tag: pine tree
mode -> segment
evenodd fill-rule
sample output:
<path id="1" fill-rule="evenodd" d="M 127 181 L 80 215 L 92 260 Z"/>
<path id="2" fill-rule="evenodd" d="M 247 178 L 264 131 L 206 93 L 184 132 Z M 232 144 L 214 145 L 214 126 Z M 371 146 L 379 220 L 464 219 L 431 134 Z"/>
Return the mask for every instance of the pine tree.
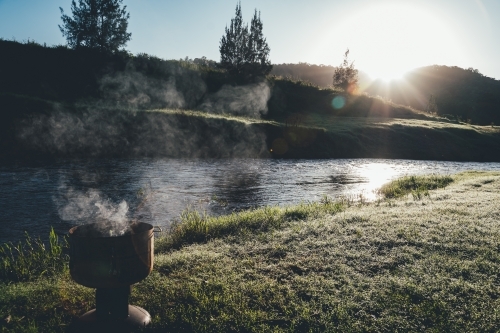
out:
<path id="1" fill-rule="evenodd" d="M 247 61 L 251 68 L 250 73 L 255 76 L 264 76 L 268 74 L 272 70 L 272 66 L 269 57 L 270 49 L 265 38 L 263 34 L 263 25 L 260 17 L 260 13 L 255 10 L 254 15 L 251 22 L 249 38 L 248 43 L 248 50 Z"/>
<path id="2" fill-rule="evenodd" d="M 221 66 L 226 69 L 232 74 L 236 76 L 241 76 L 244 71 L 244 66 L 246 62 L 248 38 L 248 26 L 244 26 L 242 17 L 241 6 L 240 2 L 236 7 L 235 18 L 231 19 L 231 23 L 229 29 L 226 25 L 225 32 L 225 36 L 223 36 L 220 42 Z"/>
<path id="3" fill-rule="evenodd" d="M 63 8 L 60 8 L 63 24 L 59 26 L 60 31 L 67 40 L 68 45 L 73 48 L 78 48 L 85 47 L 106 52 L 116 52 L 121 47 L 125 45 L 131 38 L 131 33 L 127 33 L 128 21 L 130 15 L 126 11 L 126 6 L 121 7 L 122 0 L 78 0 L 78 4 L 73 0 L 71 7 L 73 17 L 64 14 Z"/>
<path id="4" fill-rule="evenodd" d="M 342 89 L 346 92 L 351 93 L 355 91 L 357 87 L 358 79 L 358 70 L 354 68 L 354 62 L 349 63 L 349 57 L 348 59 L 349 52 L 348 48 L 345 53 L 343 62 L 340 66 L 335 69 L 333 77 L 333 86 Z"/>
<path id="5" fill-rule="evenodd" d="M 267 75 L 273 69 L 269 59 L 270 49 L 263 35 L 263 25 L 259 14 L 256 9 L 252 19 L 250 29 L 243 23 L 241 7 L 241 3 L 237 3 L 235 16 L 231 21 L 230 26 L 225 28 L 225 34 L 220 41 L 221 67 L 225 68 L 230 74 L 239 80 L 248 81 Z"/>

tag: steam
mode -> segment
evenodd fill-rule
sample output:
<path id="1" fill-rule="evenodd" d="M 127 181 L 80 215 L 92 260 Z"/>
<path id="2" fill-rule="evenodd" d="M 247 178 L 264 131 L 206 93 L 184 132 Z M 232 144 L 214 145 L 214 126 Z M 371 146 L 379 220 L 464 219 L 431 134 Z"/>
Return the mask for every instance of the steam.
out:
<path id="1" fill-rule="evenodd" d="M 65 185 L 61 185 L 59 189 L 59 196 L 53 198 L 58 210 L 59 217 L 65 221 L 78 224 L 97 223 L 97 230 L 102 234 L 108 236 L 117 236 L 122 235 L 129 230 L 130 224 L 130 218 L 128 217 L 129 207 L 126 201 L 124 200 L 117 204 L 113 203 L 110 199 L 103 196 L 98 190 L 92 189 L 85 192 L 79 191 Z"/>
<path id="2" fill-rule="evenodd" d="M 132 71 L 128 71 L 106 76 L 101 80 L 101 90 L 103 91 L 106 101 L 113 106 L 122 108 L 126 107 L 131 108 L 161 107 L 172 108 L 184 108 L 187 104 L 182 92 L 178 91 L 176 87 L 176 78 L 172 76 L 165 80 L 147 78 L 141 73 Z M 200 94 L 204 92 L 204 85 L 200 89 Z"/>
<path id="3" fill-rule="evenodd" d="M 124 71 L 106 75 L 100 81 L 102 99 L 86 104 L 81 103 L 68 109 L 60 105 L 55 105 L 52 112 L 45 114 L 38 114 L 24 120 L 18 127 L 16 132 L 19 140 L 27 150 L 58 156 L 111 157 L 142 157 L 207 158 L 260 157 L 268 156 L 265 132 L 263 128 L 243 123 L 230 123 L 226 120 L 156 112 L 138 111 L 152 108 L 197 109 L 209 113 L 226 114 L 258 118 L 267 111 L 267 103 L 271 96 L 271 90 L 266 81 L 242 86 L 234 86 L 224 85 L 218 92 L 209 93 L 200 71 L 193 70 L 171 62 L 165 62 L 151 58 L 143 62 L 139 56 L 135 61 L 128 64 Z"/>
<path id="4" fill-rule="evenodd" d="M 52 154 L 83 154 L 93 156 L 97 156 L 106 151 L 118 149 L 128 144 L 126 138 L 121 134 L 125 131 L 124 126 L 126 123 L 123 115 L 117 113 L 103 112 L 99 110 L 79 112 L 73 112 L 71 113 L 56 106 L 54 111 L 49 115 L 40 115 L 24 121 L 17 132 L 18 138 L 23 142 L 27 144 L 29 148 Z"/>
<path id="5" fill-rule="evenodd" d="M 265 82 L 258 83 L 244 86 L 231 86 L 225 85 L 217 92 L 206 97 L 203 101 L 199 108 L 205 111 L 218 114 L 223 113 L 237 115 L 242 115 L 257 118 L 262 114 L 267 113 L 267 103 L 271 96 L 271 91 L 269 85 Z"/>

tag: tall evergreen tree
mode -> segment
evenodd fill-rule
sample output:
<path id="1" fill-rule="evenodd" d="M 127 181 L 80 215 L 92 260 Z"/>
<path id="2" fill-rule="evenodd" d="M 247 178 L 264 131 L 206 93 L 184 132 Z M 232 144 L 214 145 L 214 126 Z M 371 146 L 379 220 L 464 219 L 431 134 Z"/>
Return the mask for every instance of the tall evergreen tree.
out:
<path id="1" fill-rule="evenodd" d="M 231 21 L 230 26 L 225 28 L 225 35 L 221 38 L 219 50 L 221 55 L 221 66 L 238 79 L 249 80 L 266 75 L 271 71 L 272 67 L 269 58 L 270 49 L 263 35 L 263 25 L 259 14 L 256 9 L 252 19 L 250 29 L 244 23 L 242 18 L 241 3 L 237 3 L 235 16 Z"/>
<path id="2" fill-rule="evenodd" d="M 244 26 L 241 9 L 241 3 L 237 3 L 235 17 L 231 21 L 229 28 L 226 25 L 225 32 L 225 36 L 223 36 L 220 42 L 221 66 L 226 69 L 232 74 L 240 77 L 243 73 L 246 61 L 248 38 L 248 26 Z"/>
<path id="3" fill-rule="evenodd" d="M 63 8 L 60 8 L 63 24 L 58 27 L 67 41 L 68 45 L 73 48 L 88 47 L 86 48 L 96 49 L 107 52 L 115 52 L 121 47 L 125 45 L 131 38 L 131 33 L 127 33 L 128 21 L 130 15 L 126 11 L 126 6 L 121 7 L 122 0 L 78 0 L 78 4 L 73 0 L 71 7 L 73 17 L 64 14 Z"/>
<path id="4" fill-rule="evenodd" d="M 255 10 L 254 15 L 251 22 L 250 30 L 248 42 L 248 52 L 247 61 L 251 66 L 251 71 L 254 75 L 259 76 L 264 76 L 268 74 L 272 70 L 272 66 L 269 57 L 270 49 L 265 38 L 263 34 L 263 25 L 260 17 L 260 13 Z"/>

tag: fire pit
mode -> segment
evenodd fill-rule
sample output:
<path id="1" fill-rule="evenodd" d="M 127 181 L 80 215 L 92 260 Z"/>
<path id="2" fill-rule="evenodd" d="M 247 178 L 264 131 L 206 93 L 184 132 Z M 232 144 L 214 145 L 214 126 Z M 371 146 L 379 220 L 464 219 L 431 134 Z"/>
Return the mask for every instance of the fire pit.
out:
<path id="1" fill-rule="evenodd" d="M 161 231 L 148 223 L 134 222 L 121 229 L 116 229 L 103 228 L 103 223 L 95 223 L 74 227 L 69 230 L 70 258 L 70 274 L 74 281 L 84 286 L 96 289 L 96 308 L 86 313 L 79 318 L 77 324 L 78 328 L 84 330 L 104 330 L 110 331 L 128 330 L 135 327 L 144 327 L 150 323 L 151 317 L 147 311 L 137 306 L 129 305 L 128 300 L 132 285 L 146 278 L 152 272 L 154 256 L 154 232 Z"/>

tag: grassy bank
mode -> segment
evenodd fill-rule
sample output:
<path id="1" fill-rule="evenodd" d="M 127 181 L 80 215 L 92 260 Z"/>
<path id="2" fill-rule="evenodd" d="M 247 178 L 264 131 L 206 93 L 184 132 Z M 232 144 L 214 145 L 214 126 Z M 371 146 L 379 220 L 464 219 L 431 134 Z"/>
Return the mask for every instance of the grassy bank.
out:
<path id="1" fill-rule="evenodd" d="M 384 158 L 473 161 L 500 161 L 500 126 L 479 126 L 452 122 L 437 118 L 420 119 L 420 113 L 403 108 L 404 113 L 399 114 L 397 110 L 385 117 L 378 113 L 355 117 L 329 113 L 294 114 L 279 120 L 267 120 L 224 114 L 217 114 L 200 111 L 165 109 L 143 111 L 133 110 L 120 110 L 86 105 L 69 107 L 20 96 L 0 94 L 0 99 L 12 107 L 15 112 L 9 113 L 0 126 L 0 155 L 7 157 L 31 158 L 36 157 L 136 157 L 229 158 L 235 157 L 284 158 Z M 32 113 L 35 108 L 38 112 Z"/>
<path id="2" fill-rule="evenodd" d="M 482 117 L 483 127 L 458 122 L 459 117 L 450 117 L 453 121 L 364 94 L 346 95 L 341 91 L 319 87 L 303 81 L 271 76 L 251 84 L 237 85 L 225 71 L 184 61 L 164 60 L 145 54 L 133 55 L 125 53 L 106 55 L 90 51 L 76 51 L 61 47 L 46 47 L 33 42 L 21 43 L 0 40 L 0 54 L 7 60 L 0 63 L 0 156 L 20 158 L 95 157 L 142 157 L 223 158 L 241 157 L 314 158 L 385 158 L 475 161 L 500 161 L 500 129 Z M 467 102 L 459 107 L 474 110 Z M 256 119 L 245 118 L 241 115 L 250 115 Z"/>
<path id="3" fill-rule="evenodd" d="M 285 208 L 267 208 L 219 218 L 211 218 L 188 213 L 169 235 L 158 241 L 154 271 L 148 278 L 134 287 L 131 302 L 149 310 L 153 317 L 152 331 L 237 332 L 323 332 L 495 332 L 500 325 L 498 276 L 500 272 L 500 230 L 498 223 L 500 212 L 500 173 L 482 172 L 468 172 L 448 177 L 415 177 L 393 183 L 386 195 L 397 199 L 383 199 L 370 203 L 324 198 L 320 202 Z M 35 332 L 64 331 L 74 317 L 92 308 L 94 299 L 92 290 L 77 285 L 70 280 L 66 270 L 57 274 L 23 282 L 1 282 L 0 290 L 0 326 L 2 331 Z M 415 189 L 427 190 L 429 195 L 415 196 L 410 193 Z"/>
<path id="4" fill-rule="evenodd" d="M 381 158 L 404 159 L 449 160 L 474 161 L 498 161 L 500 157 L 500 127 L 484 126 L 476 126 L 452 123 L 438 119 L 430 120 L 392 118 L 378 117 L 343 117 L 331 115 L 312 115 L 301 119 L 300 124 L 292 125 L 286 123 L 282 125 L 281 131 L 266 134 L 268 145 L 273 151 L 275 157 L 296 158 Z"/>

